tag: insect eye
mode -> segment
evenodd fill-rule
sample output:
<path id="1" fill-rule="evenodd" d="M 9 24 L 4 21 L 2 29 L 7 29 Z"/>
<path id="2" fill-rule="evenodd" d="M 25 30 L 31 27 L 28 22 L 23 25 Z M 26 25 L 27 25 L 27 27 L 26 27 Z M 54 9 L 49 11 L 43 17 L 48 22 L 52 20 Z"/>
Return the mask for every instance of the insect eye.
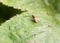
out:
<path id="1" fill-rule="evenodd" d="M 36 18 L 34 17 L 36 16 L 32 15 L 33 18 Z"/>

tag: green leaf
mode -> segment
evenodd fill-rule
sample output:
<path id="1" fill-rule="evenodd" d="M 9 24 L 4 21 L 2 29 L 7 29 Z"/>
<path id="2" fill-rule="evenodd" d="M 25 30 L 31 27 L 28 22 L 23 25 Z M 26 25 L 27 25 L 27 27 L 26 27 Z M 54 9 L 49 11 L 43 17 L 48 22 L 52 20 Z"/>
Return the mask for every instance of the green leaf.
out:
<path id="1" fill-rule="evenodd" d="M 57 5 L 57 12 L 60 13 L 60 0 L 58 0 Z"/>
<path id="2" fill-rule="evenodd" d="M 57 6 L 58 0 L 48 0 L 48 1 L 52 7 L 54 7 L 55 10 L 57 10 Z"/>
<path id="3" fill-rule="evenodd" d="M 23 10 L 27 10 L 27 11 L 23 13 L 18 15 L 18 14 L 10 19 L 8 20 L 0 26 L 0 43 L 60 43 L 60 23 L 55 17 L 55 12 L 53 7 L 48 4 L 47 4 L 45 0 L 36 0 L 38 1 L 34 0 L 0 0 L 3 4 L 17 8 Z M 37 16 L 39 20 L 36 24 L 36 22 L 34 22 L 32 15 Z"/>
<path id="4" fill-rule="evenodd" d="M 39 7 L 45 7 L 44 0 L 36 0 L 38 1 L 34 0 L 0 0 L 0 2 L 1 2 L 6 5 L 16 7 L 14 8 L 19 8 L 24 10 L 25 9 L 32 10 L 39 9 Z M 42 6 L 39 5 L 42 4 Z"/>
<path id="5" fill-rule="evenodd" d="M 60 41 L 60 26 L 59 28 L 60 23 L 56 20 L 54 19 L 56 18 L 51 18 L 53 17 L 45 14 L 41 14 L 41 12 L 37 11 L 39 12 L 32 12 L 34 13 L 28 12 L 26 12 L 19 15 L 17 15 L 12 18 L 4 23 L 0 26 L 0 34 L 1 38 L 0 36 L 0 42 L 3 43 L 35 43 L 33 42 L 40 43 L 59 43 Z M 39 19 L 40 21 L 36 23 L 32 20 L 32 14 L 36 15 L 35 16 L 39 17 Z"/>
<path id="6" fill-rule="evenodd" d="M 50 6 L 48 2 L 47 0 L 47 2 L 44 0 L 36 0 L 38 1 L 34 0 L 0 0 L 0 2 L 1 2 L 6 5 L 15 7 L 16 8 L 24 10 L 40 10 L 41 8 L 45 8 L 47 6 L 45 5 Z"/>
<path id="7" fill-rule="evenodd" d="M 56 12 L 52 6 L 50 4 L 48 0 L 36 0 L 38 1 L 34 0 L 0 0 L 0 2 L 1 2 L 6 5 L 11 6 L 15 8 L 20 9 L 24 11 L 26 11 L 26 10 L 30 12 L 39 11 L 44 11 L 48 13 L 50 15 L 54 16 L 56 15 L 52 13 L 56 13 Z"/>

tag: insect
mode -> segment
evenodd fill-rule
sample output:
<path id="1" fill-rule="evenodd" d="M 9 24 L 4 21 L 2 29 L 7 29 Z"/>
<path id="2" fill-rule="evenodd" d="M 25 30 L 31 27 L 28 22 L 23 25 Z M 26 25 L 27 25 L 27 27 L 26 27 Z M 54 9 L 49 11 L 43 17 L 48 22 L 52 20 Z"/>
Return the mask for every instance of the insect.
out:
<path id="1" fill-rule="evenodd" d="M 37 22 L 41 21 L 40 20 L 37 16 L 33 15 L 32 14 L 33 21 L 37 23 Z"/>

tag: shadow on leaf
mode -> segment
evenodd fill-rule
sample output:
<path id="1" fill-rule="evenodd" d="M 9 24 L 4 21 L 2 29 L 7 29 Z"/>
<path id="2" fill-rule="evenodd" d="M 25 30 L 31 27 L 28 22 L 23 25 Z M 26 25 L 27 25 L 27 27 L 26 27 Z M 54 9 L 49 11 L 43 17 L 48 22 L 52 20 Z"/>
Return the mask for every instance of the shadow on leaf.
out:
<path id="1" fill-rule="evenodd" d="M 5 4 L 0 3 L 0 24 L 6 21 L 6 20 L 10 20 L 8 19 L 16 15 L 17 14 L 22 14 L 20 13 L 24 12 L 26 11 L 21 11 L 21 9 L 16 9 L 12 7 L 4 5 Z"/>

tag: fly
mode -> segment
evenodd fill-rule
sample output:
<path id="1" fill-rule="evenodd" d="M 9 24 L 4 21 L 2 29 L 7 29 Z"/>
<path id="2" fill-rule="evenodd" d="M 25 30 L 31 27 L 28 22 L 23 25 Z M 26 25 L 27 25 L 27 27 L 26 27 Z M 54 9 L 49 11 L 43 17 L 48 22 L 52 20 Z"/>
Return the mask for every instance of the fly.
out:
<path id="1" fill-rule="evenodd" d="M 41 21 L 40 20 L 37 16 L 33 15 L 32 14 L 33 21 L 37 23 L 37 22 Z"/>

